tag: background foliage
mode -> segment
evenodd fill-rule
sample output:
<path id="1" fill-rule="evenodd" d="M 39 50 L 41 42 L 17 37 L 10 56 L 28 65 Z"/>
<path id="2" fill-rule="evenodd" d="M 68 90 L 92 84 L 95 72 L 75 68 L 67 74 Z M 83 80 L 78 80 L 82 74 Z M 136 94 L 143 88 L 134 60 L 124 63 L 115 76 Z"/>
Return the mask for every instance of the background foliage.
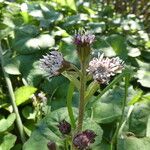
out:
<path id="1" fill-rule="evenodd" d="M 150 95 L 149 91 L 150 87 L 150 33 L 150 2 L 147 0 L 133 0 L 129 1 L 121 0 L 114 0 L 100 1 L 96 0 L 86 1 L 80 0 L 76 1 L 72 0 L 30 1 L 14 0 L 6 1 L 0 0 L 0 38 L 2 45 L 4 56 L 5 70 L 10 76 L 15 93 L 17 103 L 28 139 L 25 145 L 21 144 L 20 138 L 14 123 L 16 115 L 12 113 L 12 109 L 8 94 L 7 89 L 1 67 L 0 70 L 0 149 L 5 150 L 13 149 L 18 150 L 22 148 L 26 150 L 40 149 L 47 150 L 47 141 L 52 140 L 57 141 L 58 149 L 63 149 L 62 145 L 63 141 L 59 132 L 56 126 L 61 119 L 68 118 L 66 107 L 66 98 L 69 82 L 65 77 L 60 76 L 49 79 L 45 78 L 44 74 L 39 68 L 39 59 L 52 48 L 58 48 L 63 54 L 65 58 L 78 66 L 79 64 L 77 57 L 75 48 L 72 42 L 72 37 L 77 29 L 84 28 L 93 32 L 96 34 L 96 40 L 93 45 L 93 56 L 102 50 L 106 56 L 120 56 L 125 62 L 134 72 L 131 79 L 129 88 L 128 101 L 126 111 L 133 105 L 133 111 L 126 124 L 124 130 L 124 134 L 125 138 L 118 141 L 118 150 L 132 150 L 136 149 L 141 150 L 149 150 L 150 144 Z M 109 149 L 111 139 L 118 120 L 121 114 L 121 107 L 124 94 L 123 86 L 123 82 L 120 82 L 107 92 L 99 99 L 94 103 L 89 103 L 86 110 L 85 128 L 91 124 L 98 136 L 96 143 L 93 147 L 94 150 Z M 47 105 L 42 108 L 42 117 L 37 120 L 36 108 L 33 102 L 33 94 L 35 98 L 40 91 L 44 92 L 48 100 Z M 79 95 L 76 89 L 73 94 L 73 99 L 74 113 L 76 114 L 77 110 Z M 95 99 L 98 94 L 106 85 L 102 85 L 99 90 L 91 99 Z"/>

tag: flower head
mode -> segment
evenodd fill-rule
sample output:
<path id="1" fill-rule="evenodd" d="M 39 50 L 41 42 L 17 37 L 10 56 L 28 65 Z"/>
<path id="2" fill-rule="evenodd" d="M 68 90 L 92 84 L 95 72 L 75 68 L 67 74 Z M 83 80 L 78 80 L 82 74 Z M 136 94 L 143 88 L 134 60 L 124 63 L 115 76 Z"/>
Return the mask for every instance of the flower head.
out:
<path id="1" fill-rule="evenodd" d="M 98 82 L 103 84 L 104 83 L 108 83 L 110 79 L 110 77 L 115 75 L 117 73 L 121 71 L 122 71 L 123 67 L 124 67 L 123 63 L 125 63 L 118 57 L 110 58 L 106 57 L 105 58 L 103 53 L 102 55 L 98 57 L 100 58 L 93 58 L 89 63 L 89 68 L 88 66 L 87 72 L 88 72 L 92 75 L 94 80 L 98 81 Z"/>
<path id="2" fill-rule="evenodd" d="M 76 34 L 74 38 L 74 41 L 75 45 L 80 46 L 91 45 L 93 42 L 95 38 L 95 35 L 94 35 L 90 33 L 84 32 L 80 31 L 82 32 Z"/>
<path id="3" fill-rule="evenodd" d="M 52 51 L 41 59 L 40 60 L 40 68 L 50 77 L 55 76 L 60 74 L 65 67 L 67 67 L 66 63 L 67 65 L 67 63 L 64 59 L 61 53 L 55 50 L 53 51 Z"/>
<path id="4" fill-rule="evenodd" d="M 74 37 L 74 44 L 75 44 L 77 48 L 77 52 L 81 62 L 83 62 L 87 61 L 90 55 L 91 49 L 91 45 L 93 42 L 95 38 L 95 35 L 92 34 L 87 32 L 81 31 L 77 33 Z"/>
<path id="5" fill-rule="evenodd" d="M 89 148 L 90 144 L 93 143 L 94 143 L 96 135 L 92 130 L 86 130 L 82 132 L 77 134 L 77 136 L 76 134 L 73 140 L 73 142 L 74 146 L 80 150 L 84 150 L 88 148 Z"/>
<path id="6" fill-rule="evenodd" d="M 59 124 L 58 126 L 59 130 L 62 134 L 69 134 L 71 131 L 71 127 L 70 123 L 66 122 L 68 121 L 62 120 Z"/>
<path id="7" fill-rule="evenodd" d="M 41 92 L 40 93 L 39 92 L 37 96 L 39 100 L 39 101 L 44 102 L 48 101 L 47 100 L 45 93 Z"/>

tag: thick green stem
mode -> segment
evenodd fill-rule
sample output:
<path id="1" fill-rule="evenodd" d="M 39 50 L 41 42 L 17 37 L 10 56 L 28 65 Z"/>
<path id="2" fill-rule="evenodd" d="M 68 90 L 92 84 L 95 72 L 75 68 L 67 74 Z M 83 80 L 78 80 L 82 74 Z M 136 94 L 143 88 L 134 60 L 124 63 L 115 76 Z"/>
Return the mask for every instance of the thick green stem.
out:
<path id="1" fill-rule="evenodd" d="M 85 95 L 86 81 L 86 63 L 83 63 L 82 61 L 81 66 L 81 70 L 80 85 L 80 95 L 79 110 L 78 125 L 77 130 L 78 132 L 82 130 L 83 121 L 84 117 L 84 113 L 85 101 Z"/>
<path id="2" fill-rule="evenodd" d="M 10 96 L 11 102 L 13 109 L 13 110 L 16 115 L 16 121 L 17 125 L 20 135 L 21 139 L 24 144 L 25 141 L 25 135 L 22 122 L 18 109 L 17 104 L 16 106 L 15 98 L 12 85 L 11 81 L 8 74 L 5 72 L 4 65 L 3 57 L 2 52 L 3 52 L 1 46 L 1 42 L 0 45 L 0 56 L 1 64 L 4 76 L 8 89 L 8 90 Z"/>

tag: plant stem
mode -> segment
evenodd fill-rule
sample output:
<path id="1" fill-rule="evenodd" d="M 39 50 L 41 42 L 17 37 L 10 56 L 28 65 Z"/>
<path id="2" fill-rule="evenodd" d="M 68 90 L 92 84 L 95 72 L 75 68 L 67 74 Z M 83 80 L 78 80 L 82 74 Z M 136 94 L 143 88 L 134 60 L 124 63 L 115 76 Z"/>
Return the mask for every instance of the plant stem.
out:
<path id="1" fill-rule="evenodd" d="M 117 139 L 119 134 L 120 129 L 123 123 L 125 109 L 127 97 L 128 91 L 129 76 L 129 75 L 128 73 L 125 77 L 125 94 L 122 106 L 122 112 L 120 120 L 119 125 L 118 125 L 113 137 L 111 143 L 111 150 L 114 150 L 117 143 Z"/>
<path id="2" fill-rule="evenodd" d="M 79 110 L 78 125 L 77 130 L 78 132 L 82 130 L 83 121 L 84 117 L 84 113 L 85 101 L 85 95 L 86 81 L 86 63 L 82 62 L 81 63 L 81 70 L 80 85 L 80 95 Z"/>
<path id="3" fill-rule="evenodd" d="M 71 81 L 70 83 L 67 95 L 67 106 L 68 112 L 70 119 L 71 125 L 75 130 L 75 125 L 76 127 L 75 122 L 73 111 L 72 108 L 72 100 L 74 89 L 74 85 Z"/>
<path id="4" fill-rule="evenodd" d="M 13 90 L 12 84 L 8 74 L 5 72 L 4 66 L 4 62 L 2 53 L 3 51 L 2 52 L 1 41 L 0 44 L 0 56 L 1 64 L 4 76 L 8 89 L 9 94 L 10 96 L 11 102 L 13 109 L 13 110 L 16 115 L 16 121 L 18 129 L 20 134 L 21 140 L 24 144 L 25 141 L 25 135 L 22 122 L 19 112 L 18 108 L 15 101 L 15 96 Z"/>
<path id="5" fill-rule="evenodd" d="M 119 130 L 118 135 L 120 135 L 124 127 L 130 116 L 134 108 L 134 105 L 131 105 L 128 110 L 128 112 L 126 118 L 123 122 Z"/>

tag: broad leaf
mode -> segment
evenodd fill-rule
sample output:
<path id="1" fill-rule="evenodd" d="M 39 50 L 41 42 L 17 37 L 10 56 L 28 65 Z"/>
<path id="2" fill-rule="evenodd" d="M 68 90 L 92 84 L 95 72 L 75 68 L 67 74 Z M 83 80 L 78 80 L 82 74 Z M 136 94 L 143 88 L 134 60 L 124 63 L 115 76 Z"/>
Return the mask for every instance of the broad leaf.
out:
<path id="1" fill-rule="evenodd" d="M 115 34 L 113 35 L 112 35 L 107 38 L 107 42 L 111 45 L 114 50 L 114 52 L 122 58 L 125 59 L 127 58 L 127 51 L 126 46 L 127 48 L 126 41 L 126 40 L 123 36 Z"/>
<path id="2" fill-rule="evenodd" d="M 18 88 L 15 92 L 15 94 L 16 104 L 19 105 L 29 100 L 29 99 L 32 95 L 33 94 L 35 93 L 37 89 L 35 87 L 29 86 L 25 86 Z"/>
<path id="3" fill-rule="evenodd" d="M 12 126 L 16 118 L 16 115 L 13 113 L 9 115 L 7 119 L 6 119 L 3 117 L 0 118 L 0 133 L 3 132 L 4 132 Z"/>
<path id="4" fill-rule="evenodd" d="M 10 150 L 15 144 L 16 139 L 17 139 L 15 135 L 8 133 L 6 134 L 1 134 L 0 137 L 0 150 Z"/>
<path id="5" fill-rule="evenodd" d="M 129 131 L 134 133 L 136 136 L 141 137 L 145 136 L 146 134 L 146 129 L 148 120 L 148 116 L 150 113 L 150 101 L 144 100 L 146 101 L 142 101 L 135 104 L 134 109 L 129 120 Z"/>
<path id="6" fill-rule="evenodd" d="M 61 109 L 54 111 L 46 116 L 43 120 L 42 119 L 36 128 L 32 133 L 31 136 L 28 141 L 24 144 L 23 149 L 24 150 L 34 150 L 32 149 L 41 150 L 47 150 L 47 143 L 50 141 L 55 141 L 55 142 L 59 148 L 61 150 L 61 148 L 63 144 L 62 135 L 59 130 L 57 126 L 58 125 L 60 121 L 64 119 L 68 121 L 69 120 L 68 115 L 67 109 L 65 108 L 61 108 Z"/>
<path id="7" fill-rule="evenodd" d="M 150 138 L 138 138 L 134 137 L 130 136 L 132 137 L 126 137 L 123 139 L 119 139 L 117 147 L 117 150 L 149 150 L 150 146 Z"/>

